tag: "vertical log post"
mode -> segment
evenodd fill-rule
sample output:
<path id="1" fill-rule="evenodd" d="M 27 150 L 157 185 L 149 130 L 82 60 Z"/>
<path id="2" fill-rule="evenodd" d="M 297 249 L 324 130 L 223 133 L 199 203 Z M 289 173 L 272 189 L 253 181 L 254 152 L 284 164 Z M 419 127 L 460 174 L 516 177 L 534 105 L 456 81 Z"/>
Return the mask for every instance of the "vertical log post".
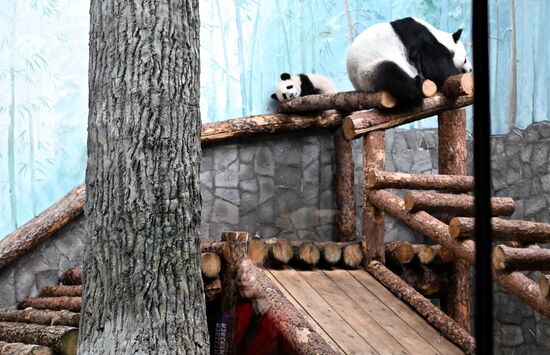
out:
<path id="1" fill-rule="evenodd" d="M 341 242 L 353 241 L 356 240 L 356 224 L 354 186 L 354 165 L 352 149 L 352 141 L 345 139 L 341 126 L 336 131 L 334 135 L 336 171 L 336 202 L 338 210 L 337 228 L 336 241 Z"/>
<path id="2" fill-rule="evenodd" d="M 367 265 L 372 260 L 376 260 L 385 261 L 384 234 L 385 228 L 383 212 L 372 205 L 368 200 L 368 193 L 370 189 L 367 185 L 367 176 L 374 171 L 379 170 L 384 170 L 385 162 L 385 131 L 374 131 L 365 135 L 363 139 L 363 164 L 364 174 L 363 187 L 362 220 L 362 246 L 364 253 L 364 264 Z"/>
<path id="3" fill-rule="evenodd" d="M 223 232 L 221 241 L 225 242 L 222 251 L 223 257 L 225 262 L 222 280 L 222 288 L 223 292 L 221 304 L 221 313 L 219 321 L 216 323 L 214 351 L 216 355 L 234 354 L 235 307 L 237 296 L 237 290 L 236 281 L 239 266 L 243 259 L 247 258 L 247 246 L 250 238 L 248 233 L 244 232 Z"/>
<path id="4" fill-rule="evenodd" d="M 440 174 L 467 175 L 467 153 L 466 130 L 466 111 L 463 109 L 442 112 L 438 118 L 438 135 L 439 139 L 438 162 L 438 169 Z M 452 265 L 452 278 L 447 295 L 443 297 L 441 301 L 442 307 L 446 313 L 465 329 L 470 333 L 470 272 L 468 264 L 465 260 L 457 259 Z"/>

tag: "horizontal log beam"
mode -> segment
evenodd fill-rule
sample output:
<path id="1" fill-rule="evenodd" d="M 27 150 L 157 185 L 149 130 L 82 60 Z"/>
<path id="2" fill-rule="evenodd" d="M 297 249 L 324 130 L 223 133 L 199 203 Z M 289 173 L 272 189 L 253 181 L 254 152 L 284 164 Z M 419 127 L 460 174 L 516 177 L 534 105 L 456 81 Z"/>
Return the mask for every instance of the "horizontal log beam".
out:
<path id="1" fill-rule="evenodd" d="M 405 196 L 405 208 L 412 212 L 423 211 L 430 212 L 445 213 L 462 216 L 472 216 L 474 213 L 474 197 L 469 195 L 461 194 L 446 194 L 431 192 L 424 192 L 408 191 Z M 512 198 L 504 197 L 491 197 L 492 213 L 495 216 L 507 216 L 513 214 L 515 210 L 515 203 Z"/>
<path id="2" fill-rule="evenodd" d="M 48 326 L 22 323 L 0 322 L 0 339 L 9 342 L 13 342 L 42 345 L 51 348 L 55 353 L 67 355 L 76 355 L 77 343 L 78 331 L 76 328 L 63 326 Z"/>
<path id="3" fill-rule="evenodd" d="M 279 112 L 284 113 L 292 113 L 318 111 L 334 109 L 341 112 L 351 112 L 375 108 L 381 108 L 385 109 L 392 108 L 396 105 L 396 99 L 389 93 L 384 91 L 373 93 L 368 93 L 356 91 L 344 92 L 325 94 L 302 96 L 297 97 L 291 100 L 279 103 Z"/>
<path id="4" fill-rule="evenodd" d="M 17 303 L 17 309 L 24 309 L 30 307 L 37 309 L 62 310 L 67 310 L 75 312 L 80 312 L 82 299 L 81 297 L 46 297 L 28 298 L 24 300 Z"/>
<path id="5" fill-rule="evenodd" d="M 538 312 L 544 316 L 550 318 L 550 300 L 542 296 L 539 289 L 539 285 L 524 274 L 520 272 L 512 272 L 510 273 L 493 271 L 493 277 L 495 281 L 509 292 Z"/>
<path id="6" fill-rule="evenodd" d="M 527 221 L 519 220 L 509 220 L 494 217 L 491 220 L 493 239 L 503 241 L 516 241 L 523 244 L 546 243 L 550 243 L 550 224 Z M 474 235 L 474 226 L 475 222 L 474 218 L 462 217 L 456 217 L 451 220 L 449 224 L 449 232 L 452 237 L 460 239 L 472 238 Z"/>
<path id="7" fill-rule="evenodd" d="M 261 313 L 267 315 L 286 341 L 293 349 L 296 353 L 305 355 L 314 354 L 335 354 L 335 352 L 305 319 L 299 310 L 297 310 L 266 275 L 263 270 L 254 265 L 250 260 L 244 260 L 241 264 L 239 269 L 241 293 L 247 297 L 255 300 L 257 307 Z"/>
<path id="8" fill-rule="evenodd" d="M 504 245 L 498 245 L 493 249 L 492 260 L 493 267 L 497 270 L 514 271 L 550 271 L 550 249 L 546 249 L 538 247 L 520 248 L 515 248 Z"/>
<path id="9" fill-rule="evenodd" d="M 82 285 L 58 285 L 56 286 L 46 286 L 41 289 L 39 295 L 41 297 L 57 297 L 61 296 L 76 297 L 82 297 Z"/>
<path id="10" fill-rule="evenodd" d="M 12 263 L 19 257 L 25 254 L 49 238 L 57 231 L 83 212 L 85 196 L 85 185 L 81 185 L 71 191 L 60 200 L 48 208 L 24 225 L 0 240 L 0 270 Z"/>
<path id="11" fill-rule="evenodd" d="M 59 311 L 29 308 L 21 310 L 11 309 L 7 309 L 0 311 L 0 322 L 11 322 L 28 323 L 44 325 L 58 325 L 78 327 L 80 319 L 80 313 L 73 312 L 66 310 L 59 310 Z"/>
<path id="12" fill-rule="evenodd" d="M 54 355 L 51 349 L 47 347 L 41 345 L 18 343 L 11 343 L 0 341 L 0 354 L 3 355 Z"/>
<path id="13" fill-rule="evenodd" d="M 460 175 L 443 175 L 421 174 L 415 174 L 394 172 L 378 171 L 373 171 L 367 175 L 367 187 L 375 189 L 386 188 L 424 190 L 437 190 L 451 192 L 468 192 L 473 190 L 473 177 Z"/>
<path id="14" fill-rule="evenodd" d="M 475 341 L 471 335 L 454 321 L 413 288 L 378 261 L 372 261 L 366 268 L 369 273 L 399 298 L 405 301 L 412 307 L 435 328 L 441 332 L 443 336 L 457 345 L 468 354 L 475 354 Z"/>
<path id="15" fill-rule="evenodd" d="M 342 118 L 340 115 L 335 113 L 327 115 L 317 114 L 302 114 L 298 115 L 280 114 L 273 114 L 259 115 L 236 119 L 204 124 L 202 125 L 201 142 L 204 144 L 235 138 L 257 135 L 263 133 L 274 133 L 320 127 L 328 128 L 337 126 L 341 124 Z"/>
<path id="16" fill-rule="evenodd" d="M 342 123 L 344 135 L 347 139 L 356 139 L 372 131 L 376 131 L 385 130 L 433 116 L 445 111 L 461 108 L 473 104 L 473 95 L 460 96 L 455 99 L 445 97 L 443 94 L 439 93 L 432 97 L 424 99 L 421 105 L 405 109 L 394 109 L 385 111 L 381 111 L 377 109 L 365 112 L 355 112 L 345 118 Z"/>

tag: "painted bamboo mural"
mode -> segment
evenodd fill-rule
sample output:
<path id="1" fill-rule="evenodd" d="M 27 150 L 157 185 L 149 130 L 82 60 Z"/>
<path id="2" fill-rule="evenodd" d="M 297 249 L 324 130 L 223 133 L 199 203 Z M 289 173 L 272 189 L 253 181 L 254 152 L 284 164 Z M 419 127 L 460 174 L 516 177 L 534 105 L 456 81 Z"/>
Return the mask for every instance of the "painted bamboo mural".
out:
<path id="1" fill-rule="evenodd" d="M 0 230 L 1 237 L 29 219 L 83 181 L 86 157 L 88 22 L 88 3 L 84 1 L 62 0 L 0 0 L 0 88 L 4 94 L 0 98 Z M 275 106 L 270 96 L 281 72 L 312 72 L 331 77 L 340 91 L 352 89 L 346 74 L 345 57 L 350 39 L 372 24 L 408 16 L 423 18 L 444 30 L 453 31 L 460 27 L 464 28 L 463 41 L 471 53 L 471 0 L 395 0 L 383 2 L 372 0 L 289 0 L 271 1 L 249 0 L 205 0 L 200 2 L 202 22 L 201 39 L 201 106 L 203 121 L 214 121 L 274 111 Z M 550 119 L 550 108 L 546 87 L 550 69 L 550 48 L 547 44 L 547 34 L 550 27 L 546 18 L 550 10 L 550 0 L 491 0 L 491 83 L 494 133 L 507 133 L 513 125 L 522 128 L 533 122 Z M 408 127 L 434 127 L 436 120 L 426 120 L 421 126 L 412 124 Z M 17 4 L 17 32 L 13 28 L 13 4 Z"/>

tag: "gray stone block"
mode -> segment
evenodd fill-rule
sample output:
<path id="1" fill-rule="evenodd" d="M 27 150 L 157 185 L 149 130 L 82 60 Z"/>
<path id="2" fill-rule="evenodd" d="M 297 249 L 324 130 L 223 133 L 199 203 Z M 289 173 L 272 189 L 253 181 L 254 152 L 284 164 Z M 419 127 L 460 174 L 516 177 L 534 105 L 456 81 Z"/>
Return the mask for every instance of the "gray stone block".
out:
<path id="1" fill-rule="evenodd" d="M 292 166 L 285 165 L 281 165 L 277 164 L 274 177 L 274 182 L 276 186 L 281 186 L 293 188 L 299 188 L 301 184 L 302 172 L 300 168 Z"/>
<path id="2" fill-rule="evenodd" d="M 521 345 L 524 341 L 523 334 L 521 327 L 516 325 L 512 325 L 504 324 L 501 329 L 501 344 L 506 347 L 517 346 Z"/>
<path id="3" fill-rule="evenodd" d="M 239 223 L 239 210 L 237 206 L 229 202 L 219 199 L 217 199 L 214 204 L 212 216 L 212 221 L 218 223 L 222 223 L 236 225 Z"/>
<path id="4" fill-rule="evenodd" d="M 413 161 L 411 168 L 411 172 L 425 173 L 429 173 L 432 168 L 432 163 L 430 154 L 428 150 L 419 149 L 414 156 Z"/>
<path id="5" fill-rule="evenodd" d="M 238 155 L 238 145 L 222 145 L 214 150 L 214 168 L 216 172 L 220 172 L 228 168 L 232 164 L 237 161 Z"/>
<path id="6" fill-rule="evenodd" d="M 59 284 L 58 272 L 57 268 L 52 270 L 47 270 L 36 273 L 35 277 L 36 281 L 36 286 L 38 290 L 41 290 L 43 287 L 48 286 L 54 286 Z"/>
<path id="7" fill-rule="evenodd" d="M 240 145 L 239 156 L 239 158 L 241 163 L 252 163 L 254 159 L 255 153 L 255 146 Z"/>
<path id="8" fill-rule="evenodd" d="M 239 181 L 255 179 L 257 175 L 252 164 L 248 163 L 245 164 L 241 162 L 239 166 Z"/>
<path id="9" fill-rule="evenodd" d="M 310 207 L 304 207 L 293 212 L 289 214 L 290 220 L 295 229 L 300 230 L 304 230 L 318 225 L 317 209 Z"/>
<path id="10" fill-rule="evenodd" d="M 225 167 L 216 171 L 214 176 L 215 186 L 218 187 L 223 187 L 236 188 L 238 187 L 239 169 L 239 165 L 237 161 L 233 161 Z"/>
<path id="11" fill-rule="evenodd" d="M 319 162 L 320 148 L 317 144 L 313 145 L 312 144 L 308 144 L 303 146 L 302 151 L 302 166 L 307 166 L 314 162 Z"/>
<path id="12" fill-rule="evenodd" d="M 235 188 L 216 188 L 215 192 L 215 196 L 222 199 L 232 203 L 233 204 L 237 206 L 241 203 L 240 202 L 239 190 Z"/>
<path id="13" fill-rule="evenodd" d="M 535 214 L 541 211 L 546 208 L 547 208 L 546 199 L 542 196 L 536 196 L 525 200 L 525 215 L 527 216 Z"/>
<path id="14" fill-rule="evenodd" d="M 301 165 L 302 157 L 301 151 L 302 147 L 301 140 L 293 139 L 285 139 L 277 143 L 277 145 L 272 148 L 275 162 L 281 165 L 288 165 L 297 167 Z"/>
<path id="15" fill-rule="evenodd" d="M 254 161 L 254 169 L 257 175 L 270 176 L 274 176 L 275 164 L 272 153 L 269 147 L 263 146 L 258 149 L 255 156 Z"/>
<path id="16" fill-rule="evenodd" d="M 258 178 L 259 188 L 259 202 L 260 204 L 274 197 L 275 187 L 275 185 L 272 177 L 263 177 L 259 176 Z"/>
<path id="17" fill-rule="evenodd" d="M 244 192 L 250 192 L 257 193 L 259 190 L 258 183 L 255 177 L 254 178 L 247 180 L 241 180 L 239 183 L 239 189 Z"/>
<path id="18" fill-rule="evenodd" d="M 242 192 L 241 195 L 240 200 L 239 211 L 240 215 L 248 214 L 251 210 L 257 209 L 259 203 L 258 198 L 258 194 L 256 193 L 246 192 Z"/>

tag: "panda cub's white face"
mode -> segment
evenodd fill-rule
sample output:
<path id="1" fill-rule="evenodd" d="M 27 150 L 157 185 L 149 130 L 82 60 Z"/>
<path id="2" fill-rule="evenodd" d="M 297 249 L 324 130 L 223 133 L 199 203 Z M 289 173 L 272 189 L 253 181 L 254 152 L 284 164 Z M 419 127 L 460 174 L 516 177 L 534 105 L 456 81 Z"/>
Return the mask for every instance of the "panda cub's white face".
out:
<path id="1" fill-rule="evenodd" d="M 281 76 L 281 81 L 277 85 L 275 92 L 272 96 L 272 98 L 276 99 L 280 102 L 291 100 L 292 98 L 300 96 L 301 92 L 301 84 L 298 76 L 292 76 L 287 73 L 283 73 Z"/>

